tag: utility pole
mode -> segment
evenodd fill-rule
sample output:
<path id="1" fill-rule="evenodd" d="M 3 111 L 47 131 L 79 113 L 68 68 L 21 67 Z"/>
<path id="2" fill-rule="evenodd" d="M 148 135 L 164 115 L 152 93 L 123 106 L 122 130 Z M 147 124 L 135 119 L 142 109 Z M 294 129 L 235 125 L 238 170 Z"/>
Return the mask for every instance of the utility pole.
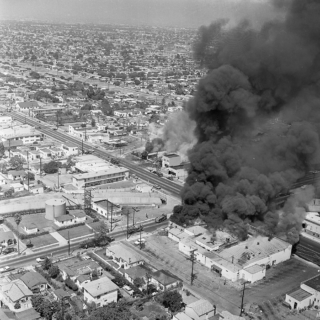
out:
<path id="1" fill-rule="evenodd" d="M 59 182 L 59 177 L 60 173 L 58 168 L 57 175 L 57 183 L 58 191 L 60 187 Z"/>
<path id="2" fill-rule="evenodd" d="M 111 203 L 111 212 L 110 227 L 112 232 L 112 228 L 113 220 L 112 222 L 113 216 L 113 203 Z M 109 202 L 108 199 L 107 201 Z"/>
<path id="3" fill-rule="evenodd" d="M 191 250 L 190 254 L 190 258 L 187 258 L 188 261 L 189 259 L 192 263 L 191 268 L 191 279 L 190 284 L 193 285 L 193 281 L 197 278 L 195 274 L 194 273 L 194 263 L 196 260 L 194 253 L 196 250 L 197 249 L 192 249 L 194 250 Z"/>
<path id="4" fill-rule="evenodd" d="M 10 149 L 11 145 L 11 141 L 9 137 L 8 141 L 9 143 L 9 149 L 8 147 L 9 155 L 9 159 L 11 156 L 11 147 Z"/>
<path id="5" fill-rule="evenodd" d="M 127 238 L 128 240 L 128 235 L 129 235 L 128 231 L 129 225 L 129 210 L 127 213 Z"/>
<path id="6" fill-rule="evenodd" d="M 82 154 L 83 156 L 84 152 L 84 147 L 83 140 L 81 140 Z"/>
<path id="7" fill-rule="evenodd" d="M 70 241 L 69 230 L 68 233 L 68 254 L 70 257 Z"/>
<path id="8" fill-rule="evenodd" d="M 41 157 L 39 158 L 40 162 L 40 166 L 39 171 L 40 169 L 40 175 L 41 177 L 41 172 L 42 168 L 41 170 L 42 165 L 41 161 Z"/>
<path id="9" fill-rule="evenodd" d="M 28 169 L 27 173 L 28 185 L 28 192 L 29 190 L 29 178 L 30 180 L 29 175 L 29 153 L 27 150 L 27 161 Z"/>
<path id="10" fill-rule="evenodd" d="M 142 245 L 141 238 L 142 227 L 140 223 L 140 243 L 139 241 L 140 245 L 140 251 L 142 249 Z"/>
<path id="11" fill-rule="evenodd" d="M 245 289 L 246 281 L 244 281 L 243 286 L 242 296 L 241 305 L 240 312 L 240 316 L 242 316 L 243 310 L 244 312 L 243 307 L 244 299 Z"/>

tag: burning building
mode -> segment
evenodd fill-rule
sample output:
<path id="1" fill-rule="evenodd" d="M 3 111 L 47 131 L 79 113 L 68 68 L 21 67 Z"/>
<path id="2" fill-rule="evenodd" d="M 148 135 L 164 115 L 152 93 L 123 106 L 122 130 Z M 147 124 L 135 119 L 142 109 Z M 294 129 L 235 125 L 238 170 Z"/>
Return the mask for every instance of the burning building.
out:
<path id="1" fill-rule="evenodd" d="M 247 233 L 247 225 L 252 224 L 284 237 L 291 243 L 296 242 L 305 216 L 304 204 L 313 198 L 313 188 L 301 195 L 293 194 L 282 210 L 278 211 L 273 200 L 280 194 L 286 193 L 297 179 L 305 174 L 313 164 L 319 162 L 320 103 L 320 42 L 319 38 L 320 26 L 320 2 L 313 0 L 293 0 L 291 1 L 273 1 L 281 10 L 285 10 L 285 18 L 281 21 L 270 21 L 257 30 L 252 29 L 249 22 L 245 21 L 233 28 L 226 28 L 226 21 L 214 23 L 208 27 L 201 27 L 195 45 L 195 57 L 209 70 L 206 76 L 200 80 L 195 95 L 187 104 L 185 110 L 189 120 L 195 123 L 195 134 L 197 141 L 188 154 L 190 166 L 185 186 L 182 192 L 182 205 L 175 208 L 172 220 L 181 224 L 187 224 L 199 216 L 211 226 L 216 227 L 223 226 L 245 240 Z"/>

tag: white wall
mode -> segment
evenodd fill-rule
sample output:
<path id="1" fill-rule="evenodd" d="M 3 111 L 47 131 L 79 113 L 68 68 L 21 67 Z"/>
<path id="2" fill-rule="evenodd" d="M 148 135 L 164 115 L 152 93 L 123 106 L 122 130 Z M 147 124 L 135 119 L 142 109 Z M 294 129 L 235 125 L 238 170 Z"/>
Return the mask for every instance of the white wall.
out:
<path id="1" fill-rule="evenodd" d="M 101 295 L 102 296 L 98 299 L 97 299 L 93 297 L 85 290 L 84 291 L 84 299 L 89 302 L 95 302 L 97 305 L 98 308 L 100 303 L 100 306 L 104 306 L 112 302 L 117 302 L 118 298 L 118 290 L 116 290 L 107 294 Z"/>
<path id="2" fill-rule="evenodd" d="M 299 301 L 291 297 L 290 295 L 286 294 L 285 302 L 286 302 L 290 305 L 293 310 L 294 308 L 295 303 L 297 303 L 296 308 L 298 310 L 302 309 L 309 306 L 313 302 L 314 298 L 312 297 L 306 299 L 302 301 Z"/>
<path id="3" fill-rule="evenodd" d="M 264 278 L 266 274 L 266 269 L 264 269 L 258 272 L 253 274 L 249 272 L 248 272 L 244 269 L 240 271 L 240 277 L 245 280 L 250 282 L 253 283 Z"/>

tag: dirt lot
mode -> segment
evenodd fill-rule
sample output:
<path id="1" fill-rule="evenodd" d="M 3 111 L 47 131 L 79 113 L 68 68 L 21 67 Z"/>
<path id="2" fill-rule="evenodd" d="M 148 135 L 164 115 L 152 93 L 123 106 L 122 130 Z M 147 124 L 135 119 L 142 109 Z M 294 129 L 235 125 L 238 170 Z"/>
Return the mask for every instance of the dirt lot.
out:
<path id="1" fill-rule="evenodd" d="M 266 280 L 246 287 L 244 303 L 248 305 L 254 304 L 262 306 L 262 309 L 271 310 L 275 309 L 275 315 L 279 312 L 283 314 L 291 311 L 282 305 L 282 301 L 284 294 L 299 286 L 301 282 L 312 277 L 318 273 L 318 268 L 297 258 L 292 259 L 273 268 L 267 271 Z M 230 284 L 228 281 L 224 285 L 224 279 L 219 277 L 200 264 L 196 263 L 194 268 L 197 278 L 194 282 L 193 289 L 196 293 L 205 297 L 218 306 L 218 309 L 226 309 L 236 314 L 238 313 L 241 302 L 241 297 L 242 291 L 239 285 Z M 126 243 L 131 247 L 143 254 L 148 258 L 155 267 L 159 267 L 167 269 L 183 279 L 185 283 L 189 284 L 190 280 L 191 264 L 182 253 L 179 252 L 177 243 L 165 237 L 155 235 L 147 238 L 145 249 L 142 252 L 131 243 Z M 258 311 L 262 314 L 260 319 L 277 319 L 264 317 L 264 312 Z"/>
<path id="2" fill-rule="evenodd" d="M 30 226 L 28 225 L 33 225 L 38 228 L 40 232 L 45 231 L 49 231 L 51 232 L 56 230 L 56 227 L 53 222 L 45 218 L 45 213 L 38 213 L 40 214 L 21 215 L 22 219 L 20 223 L 19 228 L 20 233 L 25 234 L 27 233 L 23 230 L 24 225 Z M 14 226 L 16 226 L 13 216 L 6 219 Z"/>
<path id="3" fill-rule="evenodd" d="M 52 244 L 57 243 L 59 242 L 53 237 L 49 234 L 45 234 L 47 235 L 44 235 L 32 238 L 32 239 L 23 240 L 23 243 L 27 244 L 28 243 L 31 241 L 32 244 L 34 245 L 33 248 L 38 248 Z"/>
<path id="4" fill-rule="evenodd" d="M 65 229 L 57 232 L 66 239 L 68 239 L 69 236 L 71 240 L 79 237 L 87 235 L 92 234 L 92 230 L 90 229 L 85 225 L 82 226 L 74 227 L 75 228 Z"/>

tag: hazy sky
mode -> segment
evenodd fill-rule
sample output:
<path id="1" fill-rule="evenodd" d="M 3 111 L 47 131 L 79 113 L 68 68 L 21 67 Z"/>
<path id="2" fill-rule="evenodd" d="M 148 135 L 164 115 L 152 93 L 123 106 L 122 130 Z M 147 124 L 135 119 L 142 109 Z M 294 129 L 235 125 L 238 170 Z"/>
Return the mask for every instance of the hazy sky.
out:
<path id="1" fill-rule="evenodd" d="M 273 18 L 278 15 L 274 10 L 267 0 L 0 0 L 0 19 L 24 19 L 61 22 L 100 23 L 138 25 L 172 26 L 189 27 L 198 27 L 201 25 L 208 24 L 214 20 L 221 18 L 230 18 L 232 22 L 237 22 L 247 16 L 254 24 L 259 24 L 267 19 Z"/>

